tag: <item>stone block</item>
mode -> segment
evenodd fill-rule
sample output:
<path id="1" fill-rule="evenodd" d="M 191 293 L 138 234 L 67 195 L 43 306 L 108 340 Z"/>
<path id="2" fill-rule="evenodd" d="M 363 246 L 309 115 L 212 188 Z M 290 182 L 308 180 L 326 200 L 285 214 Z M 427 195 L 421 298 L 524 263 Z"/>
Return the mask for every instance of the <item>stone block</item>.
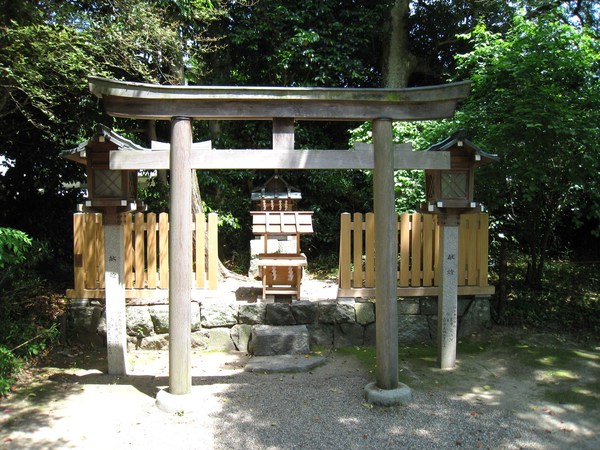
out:
<path id="1" fill-rule="evenodd" d="M 420 313 L 420 300 L 415 298 L 408 298 L 406 299 L 402 299 L 398 301 L 398 313 L 406 315 L 414 315 Z"/>
<path id="2" fill-rule="evenodd" d="M 333 301 L 326 301 L 322 302 L 318 302 L 318 322 L 321 323 L 333 324 L 335 321 L 336 312 L 337 308 L 337 302 Z"/>
<path id="3" fill-rule="evenodd" d="M 313 324 L 317 322 L 318 316 L 318 307 L 315 303 L 308 301 L 295 301 L 290 305 L 291 311 L 294 317 L 296 324 Z"/>
<path id="4" fill-rule="evenodd" d="M 106 337 L 107 332 L 106 327 L 106 316 L 105 309 L 101 308 L 100 316 L 96 327 L 96 333 L 101 336 Z"/>
<path id="5" fill-rule="evenodd" d="M 153 324 L 154 332 L 158 334 L 169 333 L 169 305 L 154 305 L 147 308 L 150 315 Z"/>
<path id="6" fill-rule="evenodd" d="M 398 320 L 398 342 L 401 344 L 413 344 L 431 342 L 430 330 L 427 316 L 421 315 L 399 315 Z"/>
<path id="7" fill-rule="evenodd" d="M 289 354 L 305 354 L 310 351 L 309 340 L 309 334 L 306 325 L 282 326 L 254 325 L 252 328 L 252 334 L 249 348 L 251 353 L 256 356 L 265 356 Z"/>
<path id="8" fill-rule="evenodd" d="M 138 337 L 147 337 L 154 333 L 154 327 L 148 308 L 144 306 L 130 306 L 126 308 L 126 331 L 128 335 Z"/>
<path id="9" fill-rule="evenodd" d="M 317 324 L 307 325 L 310 337 L 310 346 L 322 346 L 329 347 L 333 346 L 333 339 L 334 333 L 332 324 L 325 324 L 319 323 Z"/>
<path id="10" fill-rule="evenodd" d="M 230 333 L 230 328 L 218 327 L 220 328 L 210 328 L 206 330 L 208 334 L 207 349 L 213 351 L 235 351 L 235 346 Z"/>
<path id="11" fill-rule="evenodd" d="M 460 297 L 460 295 L 457 299 L 457 314 L 459 317 L 464 315 L 473 300 L 473 297 L 466 297 L 464 296 Z"/>
<path id="12" fill-rule="evenodd" d="M 201 328 L 200 305 L 196 302 L 191 302 L 191 331 L 194 332 L 200 330 Z"/>
<path id="13" fill-rule="evenodd" d="M 160 334 L 158 335 L 153 335 L 142 338 L 137 340 L 136 347 L 140 349 L 147 350 L 158 350 L 167 349 L 169 345 L 169 334 Z"/>
<path id="14" fill-rule="evenodd" d="M 251 303 L 249 304 L 243 304 L 239 305 L 238 310 L 238 317 L 239 323 L 252 325 L 257 324 L 264 324 L 266 317 L 266 309 L 267 305 L 264 303 Z"/>
<path id="15" fill-rule="evenodd" d="M 437 297 L 425 297 L 420 299 L 420 313 L 427 315 L 437 315 Z"/>
<path id="16" fill-rule="evenodd" d="M 337 302 L 337 306 L 334 315 L 334 322 L 339 324 L 342 323 L 352 323 L 356 322 L 355 305 L 355 300 L 341 300 Z"/>
<path id="17" fill-rule="evenodd" d="M 240 324 L 232 326 L 230 333 L 231 337 L 234 344 L 235 348 L 239 351 L 247 352 L 251 335 L 252 326 L 247 324 Z"/>
<path id="18" fill-rule="evenodd" d="M 364 327 L 356 322 L 352 322 L 348 323 L 339 323 L 334 325 L 334 347 L 339 348 L 364 345 Z"/>
<path id="19" fill-rule="evenodd" d="M 191 347 L 193 348 L 205 350 L 210 346 L 208 345 L 209 339 L 209 334 L 208 330 L 200 330 L 202 331 L 191 332 Z"/>
<path id="20" fill-rule="evenodd" d="M 70 318 L 71 318 L 70 325 L 72 329 L 76 333 L 81 332 L 92 333 L 96 332 L 100 323 L 103 309 L 98 306 L 70 306 L 69 310 Z"/>
<path id="21" fill-rule="evenodd" d="M 370 302 L 355 302 L 354 306 L 356 322 L 362 325 L 366 325 L 375 322 L 375 304 Z"/>
<path id="22" fill-rule="evenodd" d="M 429 331 L 431 338 L 434 342 L 437 340 L 437 315 L 430 315 L 432 316 L 427 316 L 427 320 L 429 329 Z"/>
<path id="23" fill-rule="evenodd" d="M 214 301 L 211 300 L 207 301 L 203 301 L 200 307 L 200 318 L 201 326 L 206 328 L 229 327 L 235 325 L 237 322 L 237 312 L 231 303 L 227 303 L 220 301 Z"/>
<path id="24" fill-rule="evenodd" d="M 491 322 L 490 299 L 487 297 L 477 297 L 472 301 L 470 306 L 461 319 L 459 323 L 458 335 L 460 338 L 469 336 L 474 333 L 483 329 L 491 327 Z"/>
<path id="25" fill-rule="evenodd" d="M 271 303 L 266 305 L 266 318 L 265 323 L 271 325 L 279 326 L 290 325 L 296 325 L 296 321 L 292 313 L 290 305 L 286 303 Z"/>
<path id="26" fill-rule="evenodd" d="M 366 324 L 364 331 L 364 340 L 363 345 L 366 346 L 375 346 L 376 344 L 376 325 L 375 323 L 371 323 L 367 325 Z"/>

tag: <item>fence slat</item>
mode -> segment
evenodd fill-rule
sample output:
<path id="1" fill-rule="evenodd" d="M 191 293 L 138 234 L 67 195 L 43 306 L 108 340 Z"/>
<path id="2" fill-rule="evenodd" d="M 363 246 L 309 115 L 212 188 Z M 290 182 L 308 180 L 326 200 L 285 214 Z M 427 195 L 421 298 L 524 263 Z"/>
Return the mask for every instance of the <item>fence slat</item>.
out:
<path id="1" fill-rule="evenodd" d="M 205 288 L 206 256 L 205 238 L 206 234 L 206 219 L 204 213 L 197 213 L 195 216 L 195 278 L 196 288 Z"/>
<path id="2" fill-rule="evenodd" d="M 400 276 L 399 285 L 403 287 L 408 287 L 409 285 L 410 252 L 410 214 L 402 214 L 400 222 Z"/>
<path id="3" fill-rule="evenodd" d="M 459 235 L 458 264 L 458 285 L 461 286 L 466 284 L 466 277 L 467 273 L 466 268 L 467 263 L 468 247 L 468 219 L 465 214 L 460 216 Z"/>
<path id="4" fill-rule="evenodd" d="M 85 269 L 85 289 L 93 289 L 97 288 L 97 246 L 95 224 L 96 226 L 96 219 L 95 214 L 91 214 L 85 216 L 85 227 L 84 231 L 85 247 L 84 265 Z"/>
<path id="5" fill-rule="evenodd" d="M 134 236 L 135 234 L 134 243 L 134 270 L 135 274 L 134 287 L 141 290 L 144 286 L 145 276 L 144 257 L 145 241 L 144 237 L 145 233 L 145 218 L 143 213 L 140 212 L 135 214 L 134 219 Z"/>
<path id="6" fill-rule="evenodd" d="M 375 245 L 374 241 L 375 237 L 375 228 L 374 213 L 370 212 L 365 215 L 365 287 L 375 287 Z"/>
<path id="7" fill-rule="evenodd" d="M 84 236 L 85 216 L 83 213 L 75 213 L 73 216 L 73 226 L 74 240 L 73 244 L 74 260 L 74 288 L 76 292 L 82 292 L 85 287 L 84 251 L 85 234 Z"/>
<path id="8" fill-rule="evenodd" d="M 353 218 L 353 227 L 352 225 L 353 233 L 353 274 L 352 287 L 357 288 L 362 287 L 363 283 L 363 226 L 362 213 L 354 213 Z"/>
<path id="9" fill-rule="evenodd" d="M 133 236 L 132 214 L 125 214 L 123 218 L 124 246 L 125 255 L 124 256 L 124 278 L 125 288 L 129 289 L 133 288 L 134 278 L 133 272 L 134 260 L 134 255 L 132 242 Z"/>
<path id="10" fill-rule="evenodd" d="M 159 213 L 159 230 L 158 234 L 159 242 L 159 282 L 160 288 L 168 289 L 169 285 L 169 248 L 168 243 L 169 235 L 168 237 L 169 230 L 168 213 Z"/>
<path id="11" fill-rule="evenodd" d="M 348 213 L 341 213 L 340 236 L 340 247 L 339 270 L 339 284 L 341 288 L 346 289 L 350 288 L 352 275 L 351 270 L 351 215 Z"/>
<path id="12" fill-rule="evenodd" d="M 422 249 L 422 227 L 421 214 L 415 213 L 410 215 L 412 220 L 411 237 L 411 286 L 415 287 L 421 285 L 421 276 L 422 270 L 421 265 L 422 259 L 421 255 Z"/>
<path id="13" fill-rule="evenodd" d="M 208 244 L 209 248 L 208 257 L 208 288 L 211 290 L 216 290 L 218 285 L 218 218 L 216 213 L 210 213 L 208 216 L 208 230 L 209 240 Z"/>
<path id="14" fill-rule="evenodd" d="M 421 217 L 423 222 L 422 233 L 423 259 L 422 264 L 423 269 L 422 286 L 433 286 L 433 261 L 434 255 L 433 251 L 434 237 L 434 231 L 433 216 L 430 214 L 426 214 Z"/>
<path id="15" fill-rule="evenodd" d="M 105 245 L 105 240 L 103 224 L 102 214 L 97 214 L 95 227 L 97 247 L 96 252 L 97 269 L 98 289 L 105 289 L 105 251 L 104 253 Z"/>
<path id="16" fill-rule="evenodd" d="M 477 285 L 477 277 L 478 271 L 477 264 L 478 246 L 479 242 L 478 238 L 479 224 L 479 214 L 468 214 L 467 244 L 466 273 L 467 275 L 466 280 L 466 284 L 470 286 Z"/>
<path id="17" fill-rule="evenodd" d="M 488 233 L 489 227 L 489 216 L 486 214 L 479 214 L 479 221 L 478 235 L 479 249 L 477 262 L 478 272 L 478 280 L 477 284 L 480 286 L 488 286 L 488 269 L 489 247 Z"/>
<path id="18" fill-rule="evenodd" d="M 146 246 L 147 262 L 147 287 L 154 290 L 157 286 L 157 256 L 156 233 L 157 235 L 156 226 L 156 213 L 148 213 L 146 217 L 147 242 Z"/>
<path id="19" fill-rule="evenodd" d="M 434 286 L 439 286 L 441 281 L 440 274 L 440 230 L 439 217 L 435 215 L 434 220 L 435 231 L 434 236 Z"/>

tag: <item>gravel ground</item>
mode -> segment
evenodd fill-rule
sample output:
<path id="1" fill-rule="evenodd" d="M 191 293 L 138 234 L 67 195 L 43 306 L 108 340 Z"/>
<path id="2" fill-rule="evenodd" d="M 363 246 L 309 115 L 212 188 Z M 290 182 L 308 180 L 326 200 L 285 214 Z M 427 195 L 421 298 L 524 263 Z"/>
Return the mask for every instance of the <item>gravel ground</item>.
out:
<path id="1" fill-rule="evenodd" d="M 591 413 L 566 405 L 549 404 L 540 399 L 535 380 L 524 380 L 520 372 L 506 373 L 507 361 L 487 355 L 459 358 L 459 368 L 453 373 L 403 366 L 412 378 L 413 400 L 407 407 L 373 407 L 363 402 L 363 388 L 375 378 L 354 356 L 339 352 L 327 354 L 328 363 L 310 373 L 268 374 L 243 372 L 243 367 L 248 357 L 242 354 L 193 354 L 193 393 L 198 409 L 184 414 L 165 414 L 154 406 L 156 392 L 167 385 L 167 352 L 136 351 L 130 354 L 130 375 L 123 377 L 106 376 L 103 354 L 60 355 L 44 367 L 31 371 L 16 394 L 0 403 L 0 449 L 7 449 L 259 449 L 455 449 L 600 449 L 598 408 Z M 592 359 L 589 376 L 598 376 L 598 359 Z M 491 376 L 495 383 L 481 388 Z"/>

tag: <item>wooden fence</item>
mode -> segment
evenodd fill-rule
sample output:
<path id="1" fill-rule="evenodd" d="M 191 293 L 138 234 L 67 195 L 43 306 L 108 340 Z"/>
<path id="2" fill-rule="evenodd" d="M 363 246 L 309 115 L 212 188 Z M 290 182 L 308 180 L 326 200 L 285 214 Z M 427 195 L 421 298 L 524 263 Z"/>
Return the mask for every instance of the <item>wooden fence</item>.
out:
<path id="1" fill-rule="evenodd" d="M 127 298 L 144 298 L 163 294 L 169 285 L 169 227 L 168 214 L 137 213 L 125 215 L 124 230 L 124 282 Z M 76 213 L 73 218 L 74 234 L 74 270 L 75 288 L 67 291 L 68 298 L 104 298 L 105 255 L 104 250 L 104 233 L 101 213 Z M 216 290 L 218 277 L 218 236 L 217 213 L 210 213 L 207 220 L 205 214 L 198 214 L 194 217 L 193 236 L 193 288 L 200 289 Z"/>
<path id="2" fill-rule="evenodd" d="M 436 215 L 415 213 L 399 215 L 397 219 L 397 240 L 395 244 L 398 248 L 398 296 L 426 296 L 439 294 L 439 227 Z M 339 274 L 339 286 L 338 297 L 375 297 L 375 247 L 374 243 L 375 217 L 373 213 L 361 214 L 343 213 L 341 219 Z M 494 287 L 488 285 L 488 215 L 483 213 L 461 215 L 459 232 L 458 291 L 460 295 L 490 294 L 494 293 Z"/>

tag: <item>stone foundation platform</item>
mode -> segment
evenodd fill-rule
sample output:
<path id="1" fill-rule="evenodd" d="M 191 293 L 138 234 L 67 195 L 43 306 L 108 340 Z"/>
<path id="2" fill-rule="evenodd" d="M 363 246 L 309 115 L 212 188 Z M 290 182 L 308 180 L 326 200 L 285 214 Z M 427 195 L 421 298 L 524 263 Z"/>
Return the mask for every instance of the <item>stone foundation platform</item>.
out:
<path id="1" fill-rule="evenodd" d="M 373 301 L 349 299 L 263 303 L 216 299 L 191 301 L 192 319 L 192 347 L 200 349 L 223 351 L 248 351 L 252 325 L 296 326 L 305 325 L 309 334 L 310 346 L 341 347 L 375 345 L 375 327 L 376 307 Z M 168 347 L 168 306 L 167 302 L 133 300 L 126 307 L 128 340 L 130 348 L 155 349 L 164 349 Z M 435 344 L 437 325 L 437 298 L 433 297 L 398 299 L 398 340 L 400 345 L 423 343 Z M 106 345 L 106 322 L 102 301 L 72 300 L 69 310 L 67 340 L 74 343 Z M 458 298 L 459 339 L 491 326 L 489 297 L 470 296 Z"/>

